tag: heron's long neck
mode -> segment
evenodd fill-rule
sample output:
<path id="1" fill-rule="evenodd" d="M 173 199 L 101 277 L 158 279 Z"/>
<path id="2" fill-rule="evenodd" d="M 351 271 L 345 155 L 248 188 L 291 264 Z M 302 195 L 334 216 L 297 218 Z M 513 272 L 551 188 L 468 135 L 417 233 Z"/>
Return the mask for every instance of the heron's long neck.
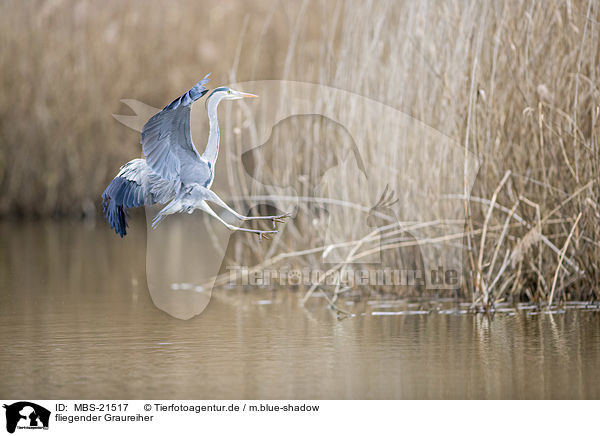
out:
<path id="1" fill-rule="evenodd" d="M 207 108 L 209 120 L 209 133 L 208 142 L 205 151 L 202 155 L 213 167 L 217 159 L 219 148 L 219 129 L 217 111 L 219 100 L 215 99 L 208 100 Z"/>

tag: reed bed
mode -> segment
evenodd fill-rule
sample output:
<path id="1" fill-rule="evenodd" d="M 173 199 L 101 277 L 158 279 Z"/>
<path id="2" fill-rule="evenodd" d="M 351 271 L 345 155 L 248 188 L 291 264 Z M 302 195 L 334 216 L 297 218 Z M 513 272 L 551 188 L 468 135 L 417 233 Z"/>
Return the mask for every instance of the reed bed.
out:
<path id="1" fill-rule="evenodd" d="M 0 99 L 0 213 L 4 216 L 97 215 L 99 195 L 120 164 L 139 154 L 138 135 L 118 125 L 110 115 L 121 111 L 120 98 L 135 98 L 159 108 L 212 69 L 213 84 L 272 79 L 309 82 L 351 92 L 392 107 L 458 143 L 465 154 L 459 166 L 455 156 L 431 156 L 426 147 L 410 146 L 414 136 L 400 128 L 384 132 L 369 122 L 368 107 L 339 107 L 342 101 L 326 93 L 314 95 L 316 107 L 333 108 L 361 127 L 353 139 L 370 171 L 371 186 L 365 189 L 347 168 L 338 175 L 346 181 L 340 194 L 345 201 L 362 205 L 367 216 L 387 185 L 392 185 L 394 204 L 381 214 L 366 234 L 362 226 L 344 226 L 343 255 L 324 269 L 343 270 L 378 251 L 384 264 L 415 268 L 416 249 L 432 242 L 460 246 L 463 280 L 459 294 L 485 309 L 502 300 L 527 300 L 551 304 L 570 299 L 596 299 L 600 290 L 600 152 L 599 147 L 600 85 L 600 1 L 409 2 L 384 0 L 368 2 L 220 2 L 216 5 L 187 2 L 106 2 L 100 3 L 44 2 L 2 2 Z M 219 163 L 225 186 L 233 199 L 253 192 L 244 171 L 270 182 L 293 185 L 301 199 L 312 198 L 329 162 L 341 162 L 351 149 L 344 144 L 345 133 L 318 121 L 314 129 L 292 121 L 273 130 L 278 147 L 264 155 L 274 169 L 282 168 L 285 157 L 294 156 L 293 170 L 271 173 L 257 165 L 259 157 L 251 152 Z M 283 264 L 292 268 L 323 267 L 324 254 L 333 247 L 315 227 L 324 216 L 313 202 L 300 200 L 298 214 L 272 244 L 259 244 L 244 235 L 232 239 L 224 266 L 251 262 L 257 268 Z M 239 134 L 227 136 L 226 146 L 242 151 L 261 144 L 252 139 L 261 114 L 250 116 L 242 107 L 228 109 L 222 125 Z M 431 189 L 422 189 L 433 182 L 453 187 L 444 194 L 447 201 L 429 215 L 413 212 L 415 203 L 431 201 Z M 428 296 L 432 293 L 419 287 L 370 287 L 368 292 Z M 323 288 L 331 302 L 355 290 L 319 283 L 305 288 L 307 294 Z M 459 210 L 467 220 L 440 223 L 434 212 L 454 216 Z M 477 160 L 476 178 L 468 180 L 463 170 Z M 217 286 L 226 284 L 225 275 L 217 277 Z M 196 134 L 196 144 L 203 144 L 202 133 Z M 384 219 L 394 210 L 398 220 Z M 329 139 L 338 145 L 324 146 Z"/>

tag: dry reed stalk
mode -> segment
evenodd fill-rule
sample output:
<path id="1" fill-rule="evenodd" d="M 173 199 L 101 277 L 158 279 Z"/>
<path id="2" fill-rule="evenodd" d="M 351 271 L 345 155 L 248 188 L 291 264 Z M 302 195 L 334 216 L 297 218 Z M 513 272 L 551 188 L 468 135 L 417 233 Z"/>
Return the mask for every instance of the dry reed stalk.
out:
<path id="1" fill-rule="evenodd" d="M 503 243 L 508 230 L 510 221 L 519 204 L 519 200 L 517 200 L 513 206 L 510 212 L 507 216 L 505 221 L 504 226 L 496 244 L 496 247 L 493 254 L 488 271 L 487 281 L 489 282 L 494 268 L 498 253 Z"/>
<path id="2" fill-rule="evenodd" d="M 554 293 L 560 269 L 567 249 L 570 241 L 582 215 L 582 212 L 580 212 L 577 217 L 566 240 L 564 245 L 561 251 L 561 255 L 559 259 L 558 265 L 555 272 L 552 287 L 548 301 L 549 306 L 552 304 Z"/>
<path id="3" fill-rule="evenodd" d="M 483 228 L 481 237 L 479 253 L 477 265 L 477 279 L 475 285 L 475 289 L 477 293 L 482 292 L 486 292 L 486 289 L 480 289 L 480 285 L 481 286 L 485 287 L 485 283 L 482 282 L 483 278 L 482 276 L 483 272 L 483 260 L 486 237 L 488 224 L 491 217 L 494 205 L 496 201 L 497 196 L 512 173 L 509 169 L 504 175 L 498 186 L 495 190 L 492 196 L 488 210 L 483 224 Z"/>

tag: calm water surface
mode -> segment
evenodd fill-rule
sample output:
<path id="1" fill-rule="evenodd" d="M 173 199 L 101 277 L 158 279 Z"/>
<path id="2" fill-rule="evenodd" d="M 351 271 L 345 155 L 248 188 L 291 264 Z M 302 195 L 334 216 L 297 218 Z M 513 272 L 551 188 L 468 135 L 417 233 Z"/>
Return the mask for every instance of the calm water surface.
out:
<path id="1" fill-rule="evenodd" d="M 250 292 L 230 291 L 216 292 L 204 314 L 187 321 L 178 320 L 157 309 L 150 299 L 145 280 L 145 234 L 142 226 L 122 241 L 100 224 L 96 228 L 78 223 L 37 223 L 26 224 L 0 223 L 0 324 L 1 356 L 0 398 L 116 398 L 238 399 L 319 398 L 361 399 L 566 398 L 600 398 L 600 314 L 579 304 L 564 313 L 544 314 L 528 307 L 499 313 L 491 320 L 479 315 L 461 314 L 458 302 L 417 303 L 413 302 L 366 300 L 346 307 L 363 314 L 339 321 L 327 308 L 323 298 L 312 298 L 306 309 L 300 307 L 298 294 L 288 290 Z M 422 314 L 423 307 L 437 309 L 429 314 Z"/>

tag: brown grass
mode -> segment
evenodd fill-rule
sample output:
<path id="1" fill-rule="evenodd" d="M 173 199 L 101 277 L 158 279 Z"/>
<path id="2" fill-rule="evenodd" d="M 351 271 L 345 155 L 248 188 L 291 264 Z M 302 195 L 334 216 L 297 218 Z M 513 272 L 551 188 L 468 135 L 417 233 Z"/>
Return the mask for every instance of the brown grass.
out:
<path id="1" fill-rule="evenodd" d="M 466 277 L 464 294 L 483 307 L 501 299 L 524 298 L 541 301 L 597 297 L 600 290 L 600 154 L 599 145 L 600 89 L 600 2 L 594 1 L 405 2 L 392 0 L 369 2 L 238 2 L 222 1 L 217 4 L 148 1 L 88 3 L 4 1 L 0 6 L 0 68 L 0 179 L 2 215 L 40 216 L 89 213 L 98 207 L 99 195 L 120 164 L 139 154 L 138 135 L 119 126 L 110 115 L 121 111 L 120 98 L 135 98 L 158 107 L 185 90 L 209 70 L 213 71 L 213 84 L 262 79 L 290 79 L 325 84 L 372 98 L 410 115 L 459 142 L 480 159 L 481 166 L 470 197 L 456 194 L 457 207 L 466 207 L 469 219 L 458 240 L 465 244 Z M 310 223 L 299 218 L 288 226 L 286 237 L 270 247 L 244 245 L 242 237 L 230 252 L 230 261 L 241 263 L 251 252 L 257 263 L 283 259 L 301 266 L 318 264 L 322 252 L 280 257 L 319 245 L 317 239 L 305 236 Z M 415 245 L 393 229 L 386 242 L 391 263 L 396 261 L 398 244 Z M 362 149 L 368 162 L 396 166 L 403 155 L 380 157 Z M 362 143 L 381 144 L 385 139 L 367 125 L 363 130 Z M 443 171 L 443 162 L 432 159 L 429 170 Z M 242 194 L 245 190 L 234 177 L 228 182 Z M 364 114 L 353 107 L 352 117 L 360 122 Z M 319 145 L 307 135 L 304 143 L 310 148 Z M 349 240 L 360 241 L 364 234 L 354 233 Z M 406 206 L 415 198 L 399 199 Z"/>

